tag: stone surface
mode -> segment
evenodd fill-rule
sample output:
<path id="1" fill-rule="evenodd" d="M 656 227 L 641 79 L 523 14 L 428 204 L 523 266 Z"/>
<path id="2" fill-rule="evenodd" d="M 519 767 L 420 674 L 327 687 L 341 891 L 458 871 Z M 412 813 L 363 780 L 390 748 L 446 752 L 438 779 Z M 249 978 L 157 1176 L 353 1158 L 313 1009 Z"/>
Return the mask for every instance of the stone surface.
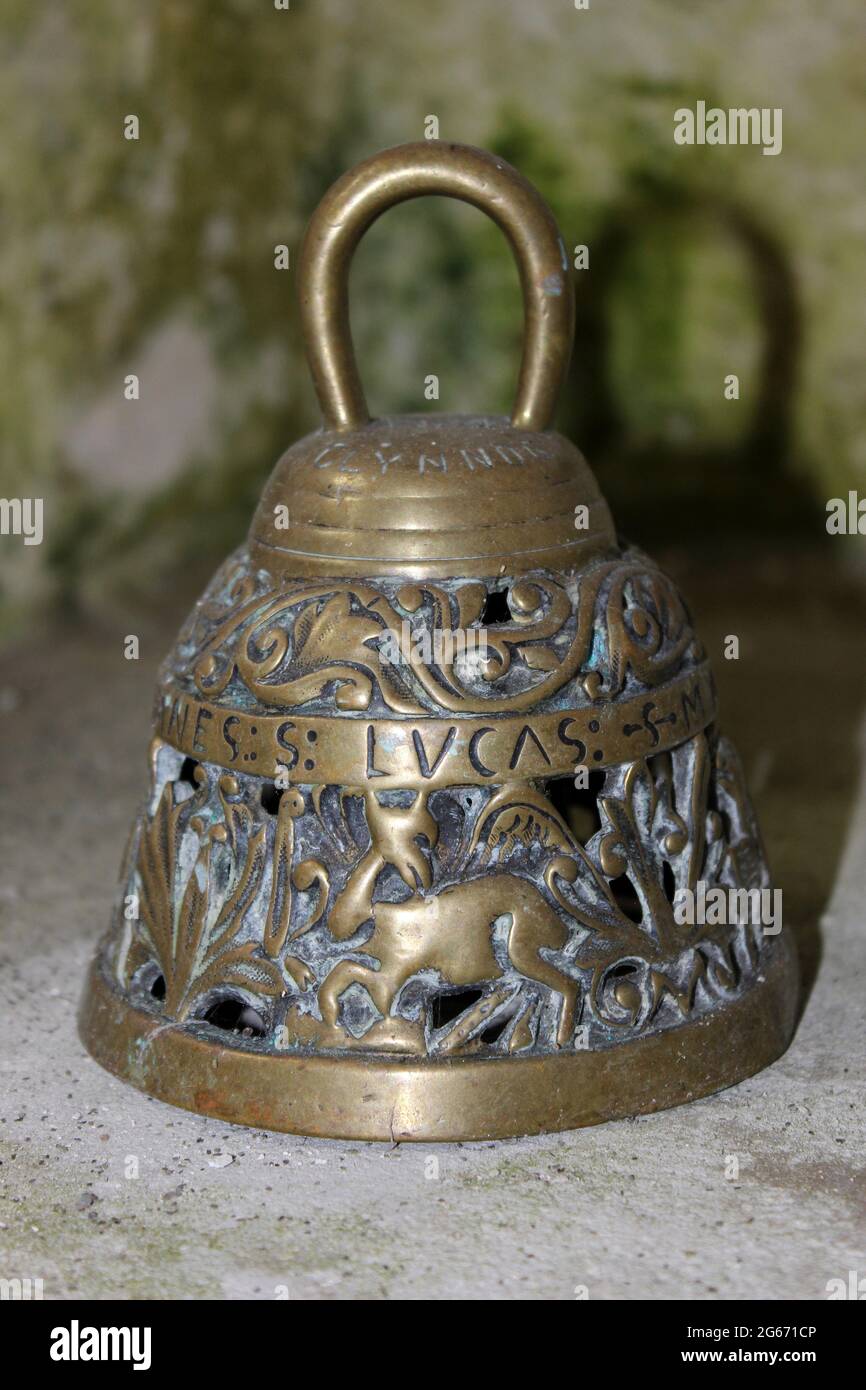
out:
<path id="1" fill-rule="evenodd" d="M 106 924 L 125 835 L 144 785 L 148 716 L 156 664 L 172 638 L 171 626 L 104 618 L 46 633 L 4 658 L 0 686 L 0 776 L 3 781 L 0 876 L 0 1090 L 0 1276 L 43 1277 L 46 1298 L 110 1298 L 574 1298 L 583 1285 L 591 1298 L 825 1298 L 828 1279 L 866 1273 L 866 1162 L 863 1124 L 866 843 L 866 792 L 858 771 L 864 750 L 863 600 L 827 579 L 825 564 L 766 562 L 733 589 L 734 562 L 704 555 L 696 575 L 682 556 L 672 558 L 719 674 L 724 724 L 743 750 L 790 929 L 796 931 L 804 962 L 807 1003 L 792 1049 L 773 1068 L 729 1091 L 679 1110 L 563 1135 L 491 1144 L 393 1147 L 307 1140 L 234 1128 L 165 1107 L 118 1083 L 88 1059 L 75 1034 L 75 1017 L 84 970 Z M 739 663 L 721 660 L 721 637 L 735 631 L 742 638 Z M 141 661 L 123 660 L 123 636 L 133 630 L 141 637 Z M 726 1178 L 726 1163 L 739 1157 L 739 1177 Z"/>

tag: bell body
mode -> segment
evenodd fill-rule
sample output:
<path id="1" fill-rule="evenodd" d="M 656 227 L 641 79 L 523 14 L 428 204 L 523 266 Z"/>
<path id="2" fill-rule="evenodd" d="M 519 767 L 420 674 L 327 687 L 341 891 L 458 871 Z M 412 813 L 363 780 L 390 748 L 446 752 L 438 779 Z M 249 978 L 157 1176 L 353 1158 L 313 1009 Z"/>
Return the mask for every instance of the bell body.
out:
<path id="1" fill-rule="evenodd" d="M 244 547 L 226 561 L 189 617 L 163 667 L 156 695 L 148 796 L 130 840 L 111 930 L 97 953 L 81 1008 L 85 1043 L 105 1066 L 162 1099 L 232 1121 L 309 1134 L 386 1140 L 486 1138 L 566 1128 L 670 1106 L 731 1084 L 774 1060 L 786 1047 L 795 1021 L 796 971 L 786 934 L 768 934 L 758 908 L 770 882 L 736 752 L 718 729 L 713 675 L 678 592 L 646 556 L 619 541 L 594 477 L 575 447 L 534 420 L 531 405 L 517 420 L 429 415 L 367 421 L 349 392 L 324 399 L 329 426 L 290 448 L 269 480 Z"/>

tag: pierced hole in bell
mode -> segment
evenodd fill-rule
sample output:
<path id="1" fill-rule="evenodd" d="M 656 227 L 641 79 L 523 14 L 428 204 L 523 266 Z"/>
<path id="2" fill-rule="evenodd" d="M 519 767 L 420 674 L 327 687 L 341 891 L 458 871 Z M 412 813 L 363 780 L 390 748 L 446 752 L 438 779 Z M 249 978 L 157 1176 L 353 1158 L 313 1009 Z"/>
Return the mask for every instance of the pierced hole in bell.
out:
<path id="1" fill-rule="evenodd" d="M 736 837 L 729 813 L 724 807 L 718 794 L 718 787 L 715 780 L 711 780 L 707 799 L 708 809 L 719 816 L 724 836 L 730 844 Z"/>
<path id="2" fill-rule="evenodd" d="M 438 993 L 433 997 L 431 1013 L 431 1020 L 434 1030 L 443 1027 L 457 1018 L 466 1010 L 478 1002 L 483 996 L 483 990 L 470 990 L 455 992 L 444 992 Z"/>
<path id="3" fill-rule="evenodd" d="M 263 810 L 270 815 L 277 815 L 281 799 L 283 795 L 284 789 L 276 787 L 275 783 L 265 783 L 261 790 L 260 799 Z"/>
<path id="4" fill-rule="evenodd" d="M 664 860 L 662 874 L 664 891 L 669 903 L 673 904 L 676 892 L 676 883 L 673 871 L 669 863 Z"/>
<path id="5" fill-rule="evenodd" d="M 166 993 L 166 983 L 163 975 L 159 974 L 152 981 L 149 991 L 153 998 L 158 1001 L 164 1001 Z"/>
<path id="6" fill-rule="evenodd" d="M 636 974 L 636 969 L 634 964 L 630 962 L 625 962 L 612 967 L 607 973 L 606 978 L 608 982 L 624 979 L 629 979 Z"/>
<path id="7" fill-rule="evenodd" d="M 209 1007 L 203 1016 L 203 1020 L 217 1028 L 245 1037 L 262 1037 L 266 1035 L 267 1029 L 263 1018 L 252 1006 L 237 998 L 226 997 L 217 1001 Z"/>
<path id="8" fill-rule="evenodd" d="M 484 1044 L 492 1045 L 496 1043 L 502 1035 L 511 1019 L 507 1016 L 490 1024 L 480 1035 L 480 1039 Z"/>
<path id="9" fill-rule="evenodd" d="M 610 888 L 616 902 L 621 911 L 634 922 L 638 924 L 642 922 L 642 907 L 638 896 L 630 880 L 627 875 L 623 875 L 611 881 Z"/>
<path id="10" fill-rule="evenodd" d="M 513 621 L 512 615 L 508 605 L 508 589 L 502 590 L 492 590 L 488 594 L 480 616 L 480 622 L 486 626 L 507 624 Z"/>
<path id="11" fill-rule="evenodd" d="M 199 765 L 198 761 L 188 756 L 183 760 L 177 780 L 185 783 L 197 789 L 198 785 L 195 778 L 195 772 Z"/>
<path id="12" fill-rule="evenodd" d="M 550 783 L 547 789 L 548 798 L 578 840 L 584 845 L 602 827 L 598 805 L 598 797 L 604 785 L 605 773 L 597 769 L 588 771 L 588 784 L 585 788 L 575 787 L 573 777 L 562 778 Z"/>

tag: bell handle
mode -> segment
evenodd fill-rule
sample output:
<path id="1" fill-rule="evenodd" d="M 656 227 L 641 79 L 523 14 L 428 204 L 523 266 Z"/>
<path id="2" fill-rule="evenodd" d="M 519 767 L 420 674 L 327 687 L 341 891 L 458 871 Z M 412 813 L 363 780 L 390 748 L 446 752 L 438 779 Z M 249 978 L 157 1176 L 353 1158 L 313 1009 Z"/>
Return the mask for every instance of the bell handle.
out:
<path id="1" fill-rule="evenodd" d="M 343 431 L 362 427 L 370 418 L 356 363 L 349 324 L 348 283 L 351 258 L 362 235 L 383 212 L 400 202 L 426 195 L 442 195 L 468 202 L 488 214 L 505 233 L 517 262 L 524 300 L 525 326 L 522 361 L 511 421 L 518 428 L 540 432 L 548 426 L 568 365 L 573 339 L 574 295 L 564 244 L 550 209 L 533 186 L 505 161 L 475 147 L 436 141 L 420 141 L 385 150 L 356 166 L 330 188 L 313 214 L 304 239 L 299 262 L 300 308 L 307 358 L 327 428 Z"/>

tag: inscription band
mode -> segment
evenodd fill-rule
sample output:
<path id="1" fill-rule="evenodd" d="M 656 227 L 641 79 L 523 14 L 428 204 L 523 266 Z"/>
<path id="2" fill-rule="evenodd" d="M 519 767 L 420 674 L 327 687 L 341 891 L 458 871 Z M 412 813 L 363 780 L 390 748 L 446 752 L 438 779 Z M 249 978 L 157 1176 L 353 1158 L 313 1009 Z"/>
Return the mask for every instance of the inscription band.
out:
<path id="1" fill-rule="evenodd" d="M 255 715 L 205 701 L 169 685 L 159 694 L 155 731 L 179 751 L 203 761 L 273 779 L 281 767 L 289 783 L 358 786 L 360 772 L 364 783 L 380 789 L 482 784 L 568 775 L 579 764 L 601 768 L 670 749 L 710 723 L 716 718 L 716 687 L 706 662 L 665 685 L 613 703 L 521 716 L 398 719 L 288 715 Z"/>

